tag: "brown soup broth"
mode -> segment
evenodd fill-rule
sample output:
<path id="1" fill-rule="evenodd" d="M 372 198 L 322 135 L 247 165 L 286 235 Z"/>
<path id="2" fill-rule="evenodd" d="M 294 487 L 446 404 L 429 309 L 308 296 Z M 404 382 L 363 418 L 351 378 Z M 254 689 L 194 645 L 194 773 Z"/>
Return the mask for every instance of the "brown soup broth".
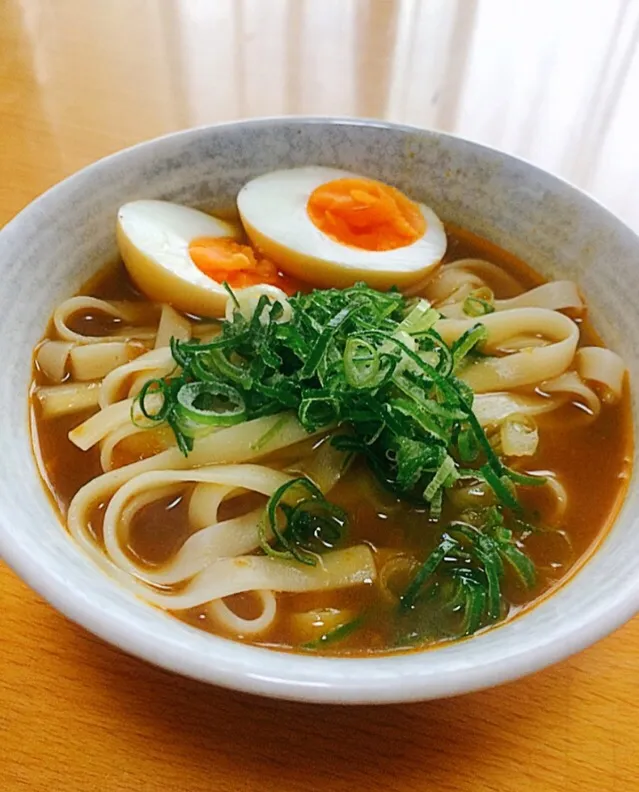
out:
<path id="1" fill-rule="evenodd" d="M 580 407 L 570 403 L 537 418 L 540 440 L 535 457 L 526 460 L 522 470 L 552 471 L 562 483 L 568 495 L 566 512 L 555 530 L 533 532 L 521 541 L 537 568 L 537 583 L 533 591 L 526 590 L 507 575 L 505 589 L 510 606 L 507 616 L 511 618 L 540 600 L 587 558 L 612 523 L 624 497 L 630 474 L 632 443 L 630 400 L 627 388 L 619 405 L 602 404 L 601 416 L 589 422 Z M 339 612 L 342 621 L 366 613 L 364 623 L 344 640 L 321 648 L 324 653 L 360 655 L 406 650 L 441 641 L 446 628 L 436 624 L 437 613 L 427 614 L 426 623 L 415 624 L 398 618 L 397 601 L 375 584 L 328 592 L 278 595 L 278 617 L 265 638 L 244 640 L 282 649 L 294 649 L 323 632 L 321 613 L 315 624 L 307 617 L 301 630 L 298 615 L 311 611 Z M 403 502 L 382 488 L 362 462 L 356 462 L 331 492 L 329 498 L 349 513 L 347 544 L 367 543 L 374 550 L 378 567 L 395 555 L 409 559 L 415 565 L 424 560 L 437 542 L 444 523 L 455 515 L 448 504 L 439 522 L 430 521 L 426 509 Z M 76 490 L 102 472 L 97 447 L 83 453 L 68 440 L 68 431 L 89 416 L 85 413 L 48 420 L 41 419 L 35 398 L 32 402 L 32 433 L 42 479 L 63 519 Z M 150 566 L 161 564 L 179 547 L 189 533 L 186 517 L 187 491 L 183 495 L 161 500 L 143 509 L 133 522 L 129 552 Z M 464 230 L 449 226 L 447 261 L 463 258 L 484 258 L 497 264 L 518 280 L 522 291 L 544 283 L 543 278 L 514 256 Z M 102 270 L 80 293 L 111 300 L 143 300 L 131 283 L 121 262 Z M 533 515 L 541 525 L 552 507 L 546 488 L 528 488 L 519 492 L 528 516 Z M 209 631 L 225 634 L 207 615 L 205 607 L 175 614 L 185 622 Z M 295 468 L 309 450 L 309 442 L 266 460 L 270 465 Z M 254 615 L 255 603 L 251 595 L 238 595 L 227 602 L 237 614 L 248 619 Z M 259 505 L 260 501 L 238 498 L 226 506 L 225 519 Z M 587 320 L 581 323 L 581 345 L 597 345 L 601 342 Z M 91 519 L 97 542 L 101 541 L 101 520 L 104 504 L 97 504 Z M 118 458 L 118 465 L 143 457 L 146 451 L 131 449 L 128 458 Z M 34 386 L 45 383 L 42 375 L 34 365 Z M 78 318 L 78 331 L 87 330 L 86 316 Z M 514 296 L 495 289 L 497 298 Z M 106 324 L 102 331 L 107 334 L 113 329 Z"/>

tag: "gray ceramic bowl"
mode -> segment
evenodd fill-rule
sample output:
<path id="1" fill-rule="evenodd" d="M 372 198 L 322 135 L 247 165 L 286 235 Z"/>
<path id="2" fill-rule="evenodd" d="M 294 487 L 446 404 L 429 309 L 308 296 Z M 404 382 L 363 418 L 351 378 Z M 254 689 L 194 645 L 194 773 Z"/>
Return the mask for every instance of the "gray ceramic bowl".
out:
<path id="1" fill-rule="evenodd" d="M 114 227 L 117 208 L 124 202 L 143 197 L 163 198 L 206 207 L 227 206 L 245 181 L 268 170 L 312 163 L 343 167 L 386 180 L 432 206 L 442 216 L 484 236 L 530 262 L 544 274 L 577 279 L 587 297 L 595 323 L 607 343 L 627 360 L 634 392 L 639 392 L 639 239 L 614 216 L 578 190 L 527 163 L 476 144 L 442 134 L 370 121 L 289 118 L 245 122 L 181 132 L 136 146 L 86 168 L 40 197 L 0 232 L 0 354 L 5 374 L 0 382 L 0 553 L 24 580 L 70 618 L 123 649 L 169 669 L 216 684 L 277 697 L 328 702 L 390 702 L 447 696 L 489 686 L 538 670 L 585 647 L 631 618 L 639 608 L 639 571 L 629 560 L 639 556 L 639 487 L 635 478 L 615 526 L 591 560 L 558 592 L 521 618 L 470 640 L 430 652 L 383 658 L 337 659 L 291 655 L 243 645 L 205 634 L 143 604 L 98 571 L 71 541 L 58 522 L 38 478 L 29 440 L 27 405 L 31 352 L 57 302 L 70 295 L 115 251 Z"/>

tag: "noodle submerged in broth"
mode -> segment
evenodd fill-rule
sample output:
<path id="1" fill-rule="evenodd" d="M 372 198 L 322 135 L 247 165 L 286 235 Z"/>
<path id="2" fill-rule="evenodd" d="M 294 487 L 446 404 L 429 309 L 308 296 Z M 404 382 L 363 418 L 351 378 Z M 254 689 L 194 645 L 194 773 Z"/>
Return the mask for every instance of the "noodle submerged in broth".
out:
<path id="1" fill-rule="evenodd" d="M 601 346 L 586 320 L 586 307 L 576 285 L 565 280 L 547 283 L 500 249 L 452 227 L 445 262 L 402 290 L 373 288 L 359 281 L 339 289 L 316 289 L 298 282 L 294 291 L 283 260 L 262 264 L 259 251 L 234 263 L 250 270 L 235 288 L 225 282 L 225 314 L 217 319 L 190 314 L 142 296 L 121 264 L 104 271 L 78 295 L 58 305 L 46 336 L 36 349 L 32 395 L 34 435 L 45 480 L 75 541 L 97 564 L 138 597 L 200 628 L 245 641 L 306 652 L 361 654 L 407 650 L 465 637 L 510 618 L 554 588 L 586 555 L 614 517 L 629 477 L 631 434 L 625 368 L 619 356 Z M 377 189 L 362 195 L 353 187 L 347 217 L 364 201 L 369 208 Z M 366 244 L 385 249 L 367 219 Z M 401 221 L 383 215 L 383 229 Z M 349 245 L 360 229 L 349 225 Z"/>

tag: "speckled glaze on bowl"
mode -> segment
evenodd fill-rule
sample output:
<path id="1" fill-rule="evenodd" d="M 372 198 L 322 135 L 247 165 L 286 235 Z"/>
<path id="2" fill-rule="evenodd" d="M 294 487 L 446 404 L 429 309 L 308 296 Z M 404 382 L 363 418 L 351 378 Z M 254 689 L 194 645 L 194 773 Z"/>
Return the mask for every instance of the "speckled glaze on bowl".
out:
<path id="1" fill-rule="evenodd" d="M 163 198 L 211 208 L 227 207 L 244 181 L 271 169 L 316 163 L 347 168 L 390 182 L 432 206 L 442 217 L 462 225 L 521 256 L 546 275 L 576 279 L 585 292 L 596 324 L 607 343 L 626 358 L 635 394 L 639 389 L 639 238 L 610 213 L 578 190 L 529 164 L 490 149 L 451 136 L 372 121 L 288 118 L 259 120 L 191 130 L 144 143 L 89 166 L 40 197 L 0 232 L 0 356 L 6 373 L 0 382 L 0 553 L 18 574 L 60 611 L 103 638 L 158 665 L 204 681 L 274 697 L 322 702 L 381 703 L 449 696 L 497 684 L 540 669 L 582 649 L 628 620 L 639 610 L 639 569 L 627 559 L 639 556 L 639 487 L 634 476 L 627 500 L 613 528 L 596 553 L 564 587 L 523 617 L 472 639 L 437 650 L 392 657 L 345 659 L 307 657 L 246 646 L 198 631 L 140 602 L 96 569 L 70 539 L 57 521 L 37 474 L 29 438 L 27 403 L 31 353 L 56 303 L 70 295 L 105 261 L 115 254 L 114 224 L 118 205 L 137 198 Z"/>

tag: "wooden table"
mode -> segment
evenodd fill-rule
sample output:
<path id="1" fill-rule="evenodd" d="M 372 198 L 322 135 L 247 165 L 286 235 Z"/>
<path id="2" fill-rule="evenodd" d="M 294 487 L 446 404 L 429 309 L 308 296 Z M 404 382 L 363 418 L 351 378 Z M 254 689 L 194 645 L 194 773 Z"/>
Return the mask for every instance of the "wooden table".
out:
<path id="1" fill-rule="evenodd" d="M 235 0 L 0 0 L 0 223 L 4 223 L 43 190 L 89 162 L 138 141 L 183 127 L 249 116 L 306 113 L 374 116 L 450 130 L 524 156 L 584 187 L 639 230 L 639 101 L 639 2 L 626 0 Z M 0 790 L 134 792 L 218 790 L 469 790 L 595 792 L 639 790 L 639 619 L 570 661 L 520 682 L 455 700 L 379 708 L 345 708 L 296 705 L 252 698 L 182 679 L 121 654 L 64 619 L 23 585 L 6 567 L 0 567 Z"/>

